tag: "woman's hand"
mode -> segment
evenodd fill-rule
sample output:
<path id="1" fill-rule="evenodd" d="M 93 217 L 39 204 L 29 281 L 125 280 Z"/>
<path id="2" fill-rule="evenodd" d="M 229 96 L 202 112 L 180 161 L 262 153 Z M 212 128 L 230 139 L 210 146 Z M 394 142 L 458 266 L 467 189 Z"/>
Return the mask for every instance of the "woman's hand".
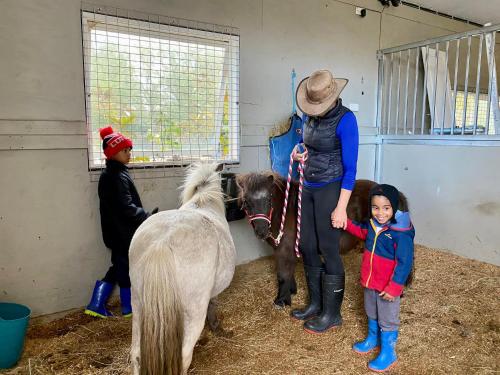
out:
<path id="1" fill-rule="evenodd" d="M 300 162 L 304 160 L 305 160 L 305 154 L 303 153 L 296 153 L 296 151 L 293 155 L 293 160 L 296 161 Z"/>
<path id="2" fill-rule="evenodd" d="M 346 229 L 347 225 L 347 213 L 345 208 L 338 206 L 334 209 L 334 210 L 331 215 L 331 219 L 332 225 L 335 228 Z"/>
<path id="3" fill-rule="evenodd" d="M 292 154 L 292 159 L 295 161 L 302 162 L 300 161 L 305 161 L 307 157 L 307 151 L 304 144 L 297 144 L 294 148 Z M 304 151 L 300 152 L 301 148 Z"/>
<path id="4" fill-rule="evenodd" d="M 347 219 L 348 221 L 347 212 L 347 207 L 352 191 L 341 188 L 340 195 L 338 200 L 337 205 L 331 215 L 332 226 L 335 228 L 340 228 L 345 230 L 347 227 Z"/>
<path id="5" fill-rule="evenodd" d="M 380 294 L 379 292 L 379 296 L 383 298 L 384 300 L 392 302 L 394 301 L 395 297 L 386 292 L 382 291 Z"/>

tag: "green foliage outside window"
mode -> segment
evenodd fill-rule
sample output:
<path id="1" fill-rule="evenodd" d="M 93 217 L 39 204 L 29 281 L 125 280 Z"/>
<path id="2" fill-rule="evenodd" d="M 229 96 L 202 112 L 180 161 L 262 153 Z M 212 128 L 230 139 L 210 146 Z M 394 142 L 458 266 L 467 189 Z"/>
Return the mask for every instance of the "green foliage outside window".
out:
<path id="1" fill-rule="evenodd" d="M 229 93 L 223 78 L 225 47 L 203 45 L 192 42 L 185 42 L 148 37 L 141 37 L 120 33 L 92 30 L 92 52 L 90 62 L 89 88 L 90 94 L 91 131 L 95 136 L 99 129 L 108 125 L 133 139 L 135 161 L 147 162 L 166 155 L 174 158 L 194 151 L 195 154 L 213 157 L 218 153 L 224 156 L 229 154 Z M 221 124 L 216 124 L 217 107 L 222 104 L 222 114 Z M 100 152 L 100 141 L 93 145 L 96 152 Z M 224 93 L 223 104 L 219 98 Z"/>

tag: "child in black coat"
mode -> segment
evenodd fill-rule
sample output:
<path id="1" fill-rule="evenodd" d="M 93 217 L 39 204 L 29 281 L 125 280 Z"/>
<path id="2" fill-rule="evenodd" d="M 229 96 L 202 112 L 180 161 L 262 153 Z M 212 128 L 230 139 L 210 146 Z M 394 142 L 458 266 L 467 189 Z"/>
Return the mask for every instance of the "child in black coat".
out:
<path id="1" fill-rule="evenodd" d="M 99 178 L 98 192 L 100 203 L 101 224 L 104 243 L 112 252 L 111 259 L 112 265 L 103 279 L 96 282 L 91 301 L 86 308 L 85 313 L 94 316 L 104 318 L 111 315 L 105 306 L 115 284 L 119 284 L 122 315 L 127 317 L 132 315 L 130 288 L 128 250 L 133 236 L 137 228 L 150 214 L 144 210 L 138 193 L 126 165 L 130 162 L 132 143 L 130 139 L 115 131 L 110 127 L 100 129 L 100 134 L 103 141 L 103 150 L 106 157 L 106 167 Z M 159 208 L 155 208 L 151 214 L 156 213 Z"/>

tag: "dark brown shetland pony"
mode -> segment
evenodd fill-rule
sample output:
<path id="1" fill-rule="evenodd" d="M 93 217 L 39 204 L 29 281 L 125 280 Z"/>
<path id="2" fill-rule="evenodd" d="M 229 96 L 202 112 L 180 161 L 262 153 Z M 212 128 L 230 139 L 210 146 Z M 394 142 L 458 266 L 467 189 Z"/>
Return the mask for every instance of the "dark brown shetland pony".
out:
<path id="1" fill-rule="evenodd" d="M 273 247 L 276 264 L 278 285 L 278 294 L 273 303 L 280 308 L 291 304 L 291 295 L 296 293 L 297 289 L 294 273 L 295 273 L 296 260 L 294 249 L 296 234 L 298 183 L 293 181 L 290 188 L 289 199 L 284 229 L 284 234 L 278 246 L 275 241 L 280 229 L 286 184 L 286 180 L 275 173 L 269 172 L 262 173 L 251 173 L 237 175 L 236 180 L 239 190 L 239 201 L 241 206 L 245 211 L 254 229 L 256 236 Z M 350 219 L 357 221 L 363 221 L 369 218 L 370 205 L 368 201 L 369 191 L 376 183 L 369 180 L 357 180 L 347 208 L 347 214 Z M 347 232 L 343 232 L 340 239 L 340 251 L 342 255 L 355 248 L 362 242 Z M 407 198 L 400 193 L 399 210 L 408 211 Z"/>

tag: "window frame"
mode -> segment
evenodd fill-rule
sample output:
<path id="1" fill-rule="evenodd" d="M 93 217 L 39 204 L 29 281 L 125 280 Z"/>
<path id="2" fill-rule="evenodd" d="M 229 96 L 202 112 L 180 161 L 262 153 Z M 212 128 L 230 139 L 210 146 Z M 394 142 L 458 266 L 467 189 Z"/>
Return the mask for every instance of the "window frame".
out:
<path id="1" fill-rule="evenodd" d="M 100 170 L 105 166 L 103 154 L 100 159 L 93 157 L 95 144 L 91 120 L 91 60 L 91 32 L 96 29 L 106 32 L 118 32 L 130 35 L 151 37 L 181 43 L 195 43 L 206 42 L 205 46 L 221 46 L 225 48 L 225 52 L 221 78 L 220 91 L 216 96 L 217 100 L 214 107 L 215 125 L 215 136 L 218 140 L 222 124 L 224 102 L 223 83 L 229 81 L 226 87 L 229 94 L 228 127 L 229 153 L 225 159 L 215 154 L 213 158 L 205 158 L 201 156 L 187 157 L 180 154 L 180 158 L 174 158 L 170 160 L 133 162 L 129 164 L 129 168 L 138 169 L 183 167 L 193 162 L 206 159 L 223 163 L 229 165 L 236 165 L 240 164 L 241 144 L 241 127 L 239 119 L 239 34 L 235 28 L 167 17 L 147 15 L 143 14 L 130 16 L 130 11 L 124 11 L 95 8 L 86 9 L 82 7 L 81 14 L 85 107 L 86 120 L 88 164 L 89 171 Z M 141 125 L 141 132 L 148 131 L 147 126 Z M 102 150 L 100 141 L 98 150 Z M 168 155 L 162 157 L 168 159 Z M 96 162 L 101 159 L 101 163 Z"/>

